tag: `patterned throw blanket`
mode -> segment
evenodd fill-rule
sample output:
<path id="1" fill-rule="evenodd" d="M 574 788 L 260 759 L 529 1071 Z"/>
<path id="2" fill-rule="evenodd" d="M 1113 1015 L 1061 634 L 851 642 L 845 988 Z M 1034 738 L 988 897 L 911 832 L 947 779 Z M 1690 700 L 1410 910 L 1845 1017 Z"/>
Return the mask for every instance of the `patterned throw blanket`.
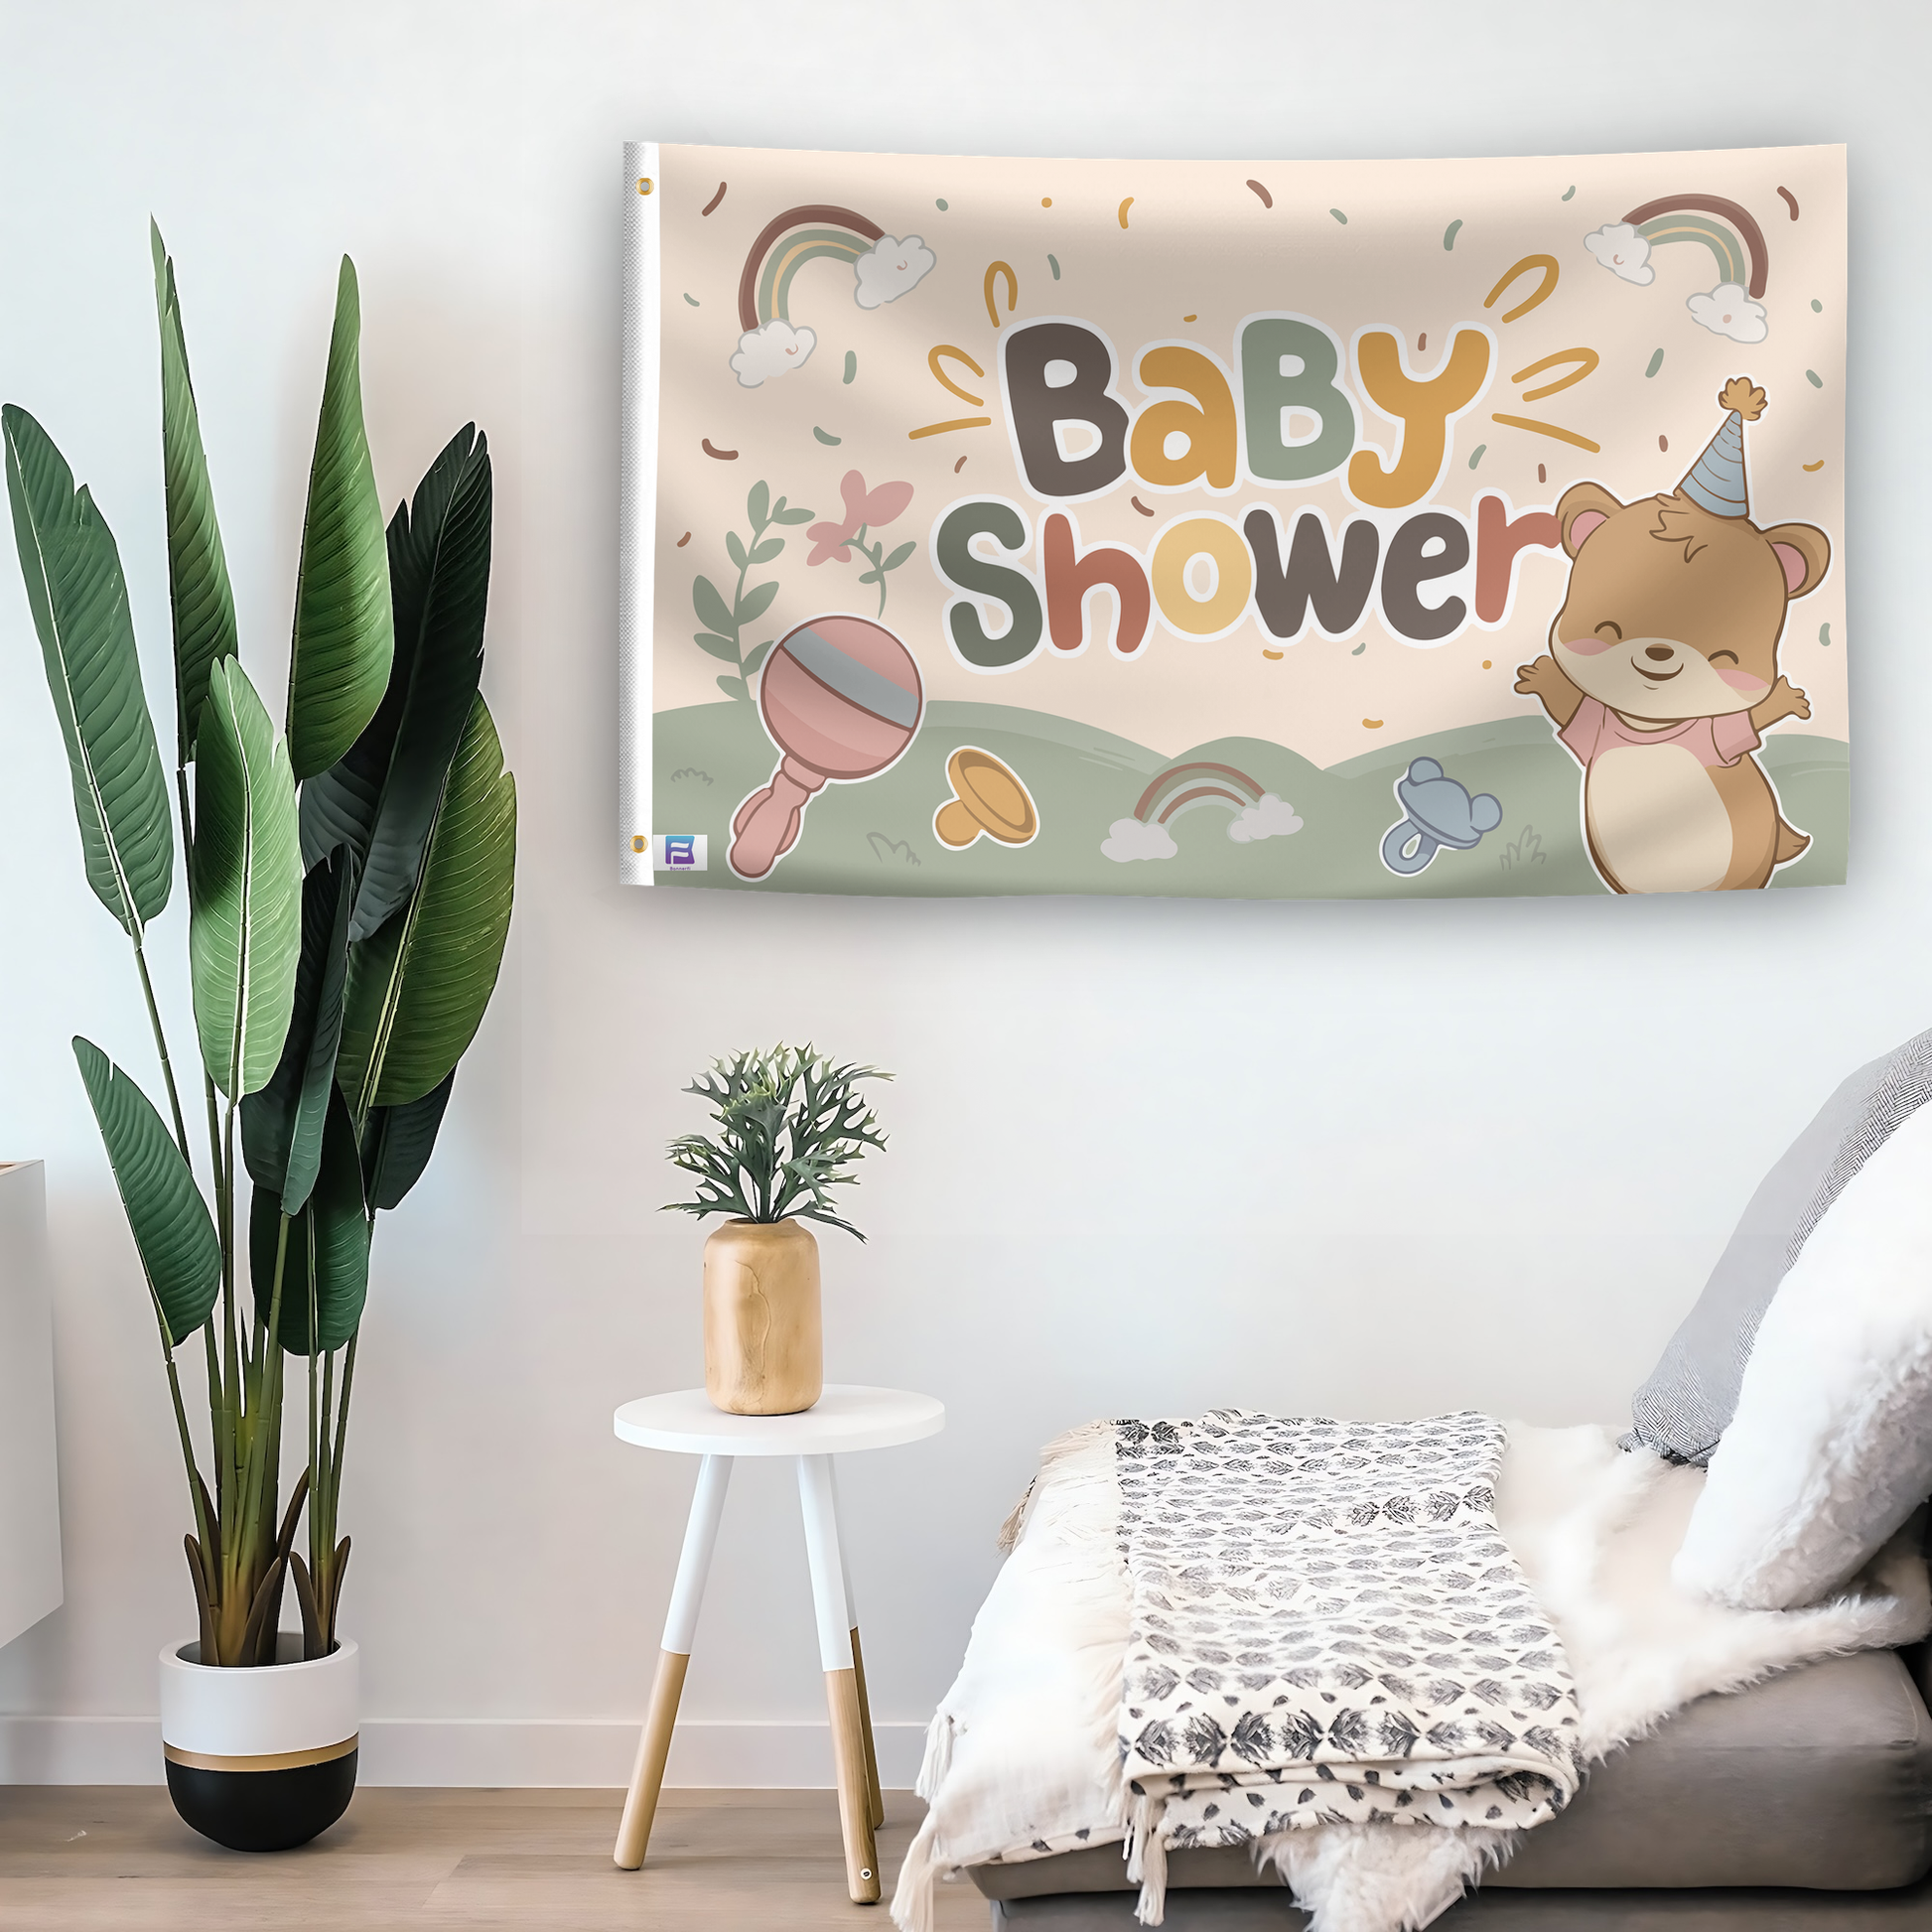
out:
<path id="1" fill-rule="evenodd" d="M 1131 1628 L 1119 1718 L 1119 1745 L 1133 1805 L 1129 1876 L 1144 1882 L 1143 1915 L 1158 1923 L 1169 1849 L 1237 1844 L 1314 1824 L 1415 1823 L 1520 1830 L 1561 1812 L 1582 1781 L 1577 1700 L 1562 1648 L 1497 1526 L 1493 1495 L 1506 1435 L 1501 1423 L 1473 1411 L 1410 1423 L 1340 1423 L 1220 1410 L 1194 1422 L 1114 1424 L 1120 1538 L 1131 1589 Z"/>

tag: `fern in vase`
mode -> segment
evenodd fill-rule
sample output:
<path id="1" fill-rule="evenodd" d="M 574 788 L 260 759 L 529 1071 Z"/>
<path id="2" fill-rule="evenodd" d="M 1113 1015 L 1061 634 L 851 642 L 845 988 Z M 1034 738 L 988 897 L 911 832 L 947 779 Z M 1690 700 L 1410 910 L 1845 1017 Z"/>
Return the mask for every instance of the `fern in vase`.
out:
<path id="1" fill-rule="evenodd" d="M 830 1189 L 857 1181 L 856 1166 L 868 1149 L 883 1150 L 888 1142 L 857 1086 L 863 1080 L 892 1080 L 892 1074 L 854 1063 L 837 1065 L 814 1048 L 779 1045 L 766 1049 L 748 1049 L 716 1062 L 683 1090 L 705 1100 L 718 1129 L 714 1135 L 688 1134 L 673 1139 L 668 1151 L 672 1166 L 696 1177 L 695 1198 L 664 1206 L 699 1217 L 719 1213 L 762 1225 L 796 1217 L 835 1226 L 865 1241 L 862 1231 L 834 1212 Z"/>

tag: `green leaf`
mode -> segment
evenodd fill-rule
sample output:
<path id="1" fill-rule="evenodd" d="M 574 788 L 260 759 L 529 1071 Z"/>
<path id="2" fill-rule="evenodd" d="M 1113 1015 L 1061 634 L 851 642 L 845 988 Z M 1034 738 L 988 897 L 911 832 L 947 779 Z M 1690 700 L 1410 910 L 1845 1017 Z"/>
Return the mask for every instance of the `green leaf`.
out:
<path id="1" fill-rule="evenodd" d="M 176 685 L 179 763 L 187 764 L 195 756 L 199 724 L 213 662 L 237 651 L 236 618 L 190 373 L 173 265 L 157 225 L 150 221 L 161 351 L 163 458 Z"/>
<path id="2" fill-rule="evenodd" d="M 694 581 L 693 602 L 698 618 L 710 631 L 735 635 L 737 627 L 730 609 L 721 594 L 707 577 L 700 576 Z"/>
<path id="3" fill-rule="evenodd" d="M 770 519 L 770 496 L 767 483 L 761 480 L 751 486 L 747 501 L 749 519 L 755 530 L 761 529 Z M 780 509 L 783 501 L 781 497 Z"/>
<path id="4" fill-rule="evenodd" d="M 749 554 L 749 562 L 754 565 L 768 562 L 777 557 L 784 550 L 784 540 L 780 538 L 769 538 L 756 545 Z"/>
<path id="5" fill-rule="evenodd" d="M 753 621 L 764 613 L 776 596 L 779 584 L 774 580 L 751 589 L 739 602 L 736 613 L 738 626 Z"/>
<path id="6" fill-rule="evenodd" d="M 885 572 L 898 568 L 913 554 L 917 547 L 916 540 L 910 540 L 899 545 L 886 558 L 882 567 Z"/>
<path id="7" fill-rule="evenodd" d="M 728 531 L 726 537 L 726 549 L 731 562 L 741 570 L 746 569 L 748 559 L 745 544 L 735 531 Z"/>
<path id="8" fill-rule="evenodd" d="M 773 640 L 767 639 L 757 646 L 744 657 L 742 669 L 747 678 L 756 673 L 771 648 Z"/>
<path id="9" fill-rule="evenodd" d="M 860 1081 L 893 1077 L 878 1069 L 855 1064 L 835 1065 L 811 1046 L 788 1047 L 782 1044 L 772 1048 L 744 1050 L 715 1062 L 685 1089 L 705 1101 L 719 1130 L 715 1135 L 685 1134 L 669 1143 L 671 1165 L 696 1178 L 694 1198 L 665 1205 L 698 1216 L 719 1212 L 769 1224 L 791 1215 L 815 1219 L 865 1237 L 831 1210 L 830 1188 L 851 1183 L 864 1151 L 887 1146 L 874 1114 L 857 1089 Z"/>
<path id="10" fill-rule="evenodd" d="M 168 789 L 143 689 L 124 580 L 114 537 L 84 487 L 75 492 L 70 470 L 37 420 L 11 404 L 0 411 L 9 496 L 23 578 L 69 765 L 72 795 L 89 886 L 133 939 L 166 907 L 172 886 L 174 848 Z"/>
<path id="11" fill-rule="evenodd" d="M 311 869 L 303 883 L 301 943 L 291 1018 L 281 1057 L 268 1084 L 242 1101 L 242 1148 L 249 1173 L 258 1184 L 277 1192 L 291 1214 L 305 1205 L 317 1178 L 329 1096 L 334 1090 L 345 982 L 350 913 L 355 897 L 355 860 L 347 848 L 340 848 L 327 860 Z"/>
<path id="12" fill-rule="evenodd" d="M 774 512 L 772 521 L 786 525 L 795 525 L 810 521 L 815 514 L 812 509 L 800 507 L 794 507 L 787 509 L 781 508 Z"/>
<path id="13" fill-rule="evenodd" d="M 190 949 L 196 1017 L 204 1063 L 218 1089 L 234 1101 L 263 1087 L 275 1072 L 289 1028 L 302 935 L 302 874 L 294 787 L 286 746 L 275 740 L 269 717 L 235 657 L 214 664 L 196 765 L 196 836 L 190 864 Z"/>
<path id="14" fill-rule="evenodd" d="M 427 1167 L 454 1085 L 454 1068 L 441 1084 L 414 1102 L 374 1109 L 362 1140 L 364 1191 L 372 1211 L 394 1209 L 416 1183 Z"/>
<path id="15" fill-rule="evenodd" d="M 389 574 L 382 519 L 364 428 L 359 377 L 359 300 L 353 264 L 344 256 L 308 495 L 297 587 L 287 725 L 290 758 L 296 777 L 305 779 L 332 766 L 352 746 L 377 709 L 388 682 L 394 645 Z"/>
<path id="16" fill-rule="evenodd" d="M 283 1257 L 278 1340 L 288 1352 L 308 1356 L 315 1344 L 325 1351 L 343 1346 L 356 1331 L 366 1298 L 370 1238 L 354 1130 L 339 1091 L 329 1106 L 318 1180 L 306 1206 L 290 1220 Z M 251 1196 L 249 1240 L 250 1277 L 259 1319 L 266 1323 L 272 1305 L 283 1205 L 274 1190 L 257 1184 Z"/>
<path id="17" fill-rule="evenodd" d="M 381 799 L 382 770 L 369 768 L 375 760 L 364 761 L 360 750 L 368 733 L 333 766 L 304 782 L 299 789 L 299 836 L 304 867 L 312 868 L 340 845 L 359 854 L 367 849 Z"/>
<path id="18" fill-rule="evenodd" d="M 491 550 L 492 477 L 486 441 L 469 424 L 440 453 L 419 485 L 412 505 L 399 506 L 387 532 L 396 648 L 386 693 L 374 717 L 341 761 L 302 788 L 304 861 L 312 866 L 334 842 L 348 842 L 360 864 L 350 938 L 367 937 L 400 907 L 416 885 L 431 824 L 481 678 Z"/>
<path id="19" fill-rule="evenodd" d="M 701 632 L 694 634 L 694 641 L 709 654 L 728 662 L 737 663 L 739 658 L 739 647 L 732 639 Z"/>
<path id="20" fill-rule="evenodd" d="M 717 685 L 728 696 L 738 699 L 749 699 L 749 688 L 743 676 L 719 676 L 716 680 Z"/>
<path id="21" fill-rule="evenodd" d="M 214 1226 L 188 1165 L 168 1129 L 139 1086 L 90 1042 L 76 1035 L 72 1044 L 155 1305 L 171 1346 L 178 1345 L 207 1321 L 220 1288 L 221 1252 Z"/>
<path id="22" fill-rule="evenodd" d="M 882 579 L 883 573 L 880 569 L 876 568 L 863 574 L 858 581 L 861 585 L 877 583 Z"/>
<path id="23" fill-rule="evenodd" d="M 426 854 L 421 882 L 408 904 L 377 933 L 351 949 L 339 1079 L 354 1116 L 365 1121 L 372 1108 L 415 1101 L 439 1085 L 454 1068 L 480 1026 L 500 966 L 513 897 L 516 809 L 514 779 L 502 766 L 502 751 L 485 703 L 478 696 L 454 763 Z"/>

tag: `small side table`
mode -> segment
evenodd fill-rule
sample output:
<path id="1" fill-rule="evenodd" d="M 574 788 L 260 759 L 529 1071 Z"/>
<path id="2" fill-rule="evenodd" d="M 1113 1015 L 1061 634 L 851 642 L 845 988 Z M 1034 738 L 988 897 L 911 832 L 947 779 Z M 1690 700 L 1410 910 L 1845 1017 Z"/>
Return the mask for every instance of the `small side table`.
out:
<path id="1" fill-rule="evenodd" d="M 875 1903 L 882 1897 L 875 1838 L 884 1814 L 853 1595 L 840 1541 L 833 1457 L 841 1452 L 899 1446 L 935 1435 L 944 1427 L 944 1405 L 921 1394 L 862 1386 L 827 1385 L 814 1408 L 791 1416 L 750 1417 L 721 1413 L 700 1388 L 626 1402 L 614 1413 L 615 1434 L 626 1443 L 703 1457 L 682 1547 L 652 1690 L 614 1853 L 617 1865 L 633 1870 L 644 1862 L 707 1576 L 734 1460 L 741 1456 L 789 1456 L 795 1461 L 833 1743 L 849 1893 L 854 1902 Z"/>

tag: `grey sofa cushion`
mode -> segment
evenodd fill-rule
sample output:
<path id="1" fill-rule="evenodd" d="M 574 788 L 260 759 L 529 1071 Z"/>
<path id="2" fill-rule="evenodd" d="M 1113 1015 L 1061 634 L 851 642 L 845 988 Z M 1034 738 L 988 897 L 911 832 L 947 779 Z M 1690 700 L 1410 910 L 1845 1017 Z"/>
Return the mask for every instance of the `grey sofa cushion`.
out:
<path id="1" fill-rule="evenodd" d="M 1932 1721 L 1897 1653 L 1879 1650 L 1828 1661 L 1772 1678 L 1743 1693 L 1700 1699 L 1647 1738 L 1597 1767 L 1569 1813 L 1526 1835 L 1518 1856 L 1488 1882 L 1506 1887 L 1789 1886 L 1828 1889 L 1888 1889 L 1911 1884 L 1932 1869 Z"/>
<path id="2" fill-rule="evenodd" d="M 1771 1886 L 1872 1892 L 1911 1885 L 1932 1869 L 1932 1721 L 1897 1653 L 1867 1652 L 1783 1674 L 1742 1693 L 1700 1699 L 1645 1739 L 1593 1769 L 1584 1790 L 1563 1816 L 1526 1834 L 1516 1858 L 1484 1881 L 1484 1891 Z M 994 1899 L 1130 1890 L 1117 1844 L 1007 1865 L 975 1866 L 970 1875 L 983 1893 Z M 1245 1848 L 1175 1852 L 1169 1861 L 1169 1890 L 1273 1887 L 1279 1881 L 1259 1876 Z"/>
<path id="3" fill-rule="evenodd" d="M 1665 1348 L 1656 1369 L 1632 1399 L 1633 1429 L 1623 1445 L 1648 1447 L 1677 1460 L 1706 1463 L 1734 1413 L 1741 1379 L 1763 1313 L 1813 1230 L 1853 1176 L 1895 1129 L 1932 1095 L 1932 1029 L 1855 1072 L 1833 1094 L 1756 1189 L 1699 1300 Z"/>

